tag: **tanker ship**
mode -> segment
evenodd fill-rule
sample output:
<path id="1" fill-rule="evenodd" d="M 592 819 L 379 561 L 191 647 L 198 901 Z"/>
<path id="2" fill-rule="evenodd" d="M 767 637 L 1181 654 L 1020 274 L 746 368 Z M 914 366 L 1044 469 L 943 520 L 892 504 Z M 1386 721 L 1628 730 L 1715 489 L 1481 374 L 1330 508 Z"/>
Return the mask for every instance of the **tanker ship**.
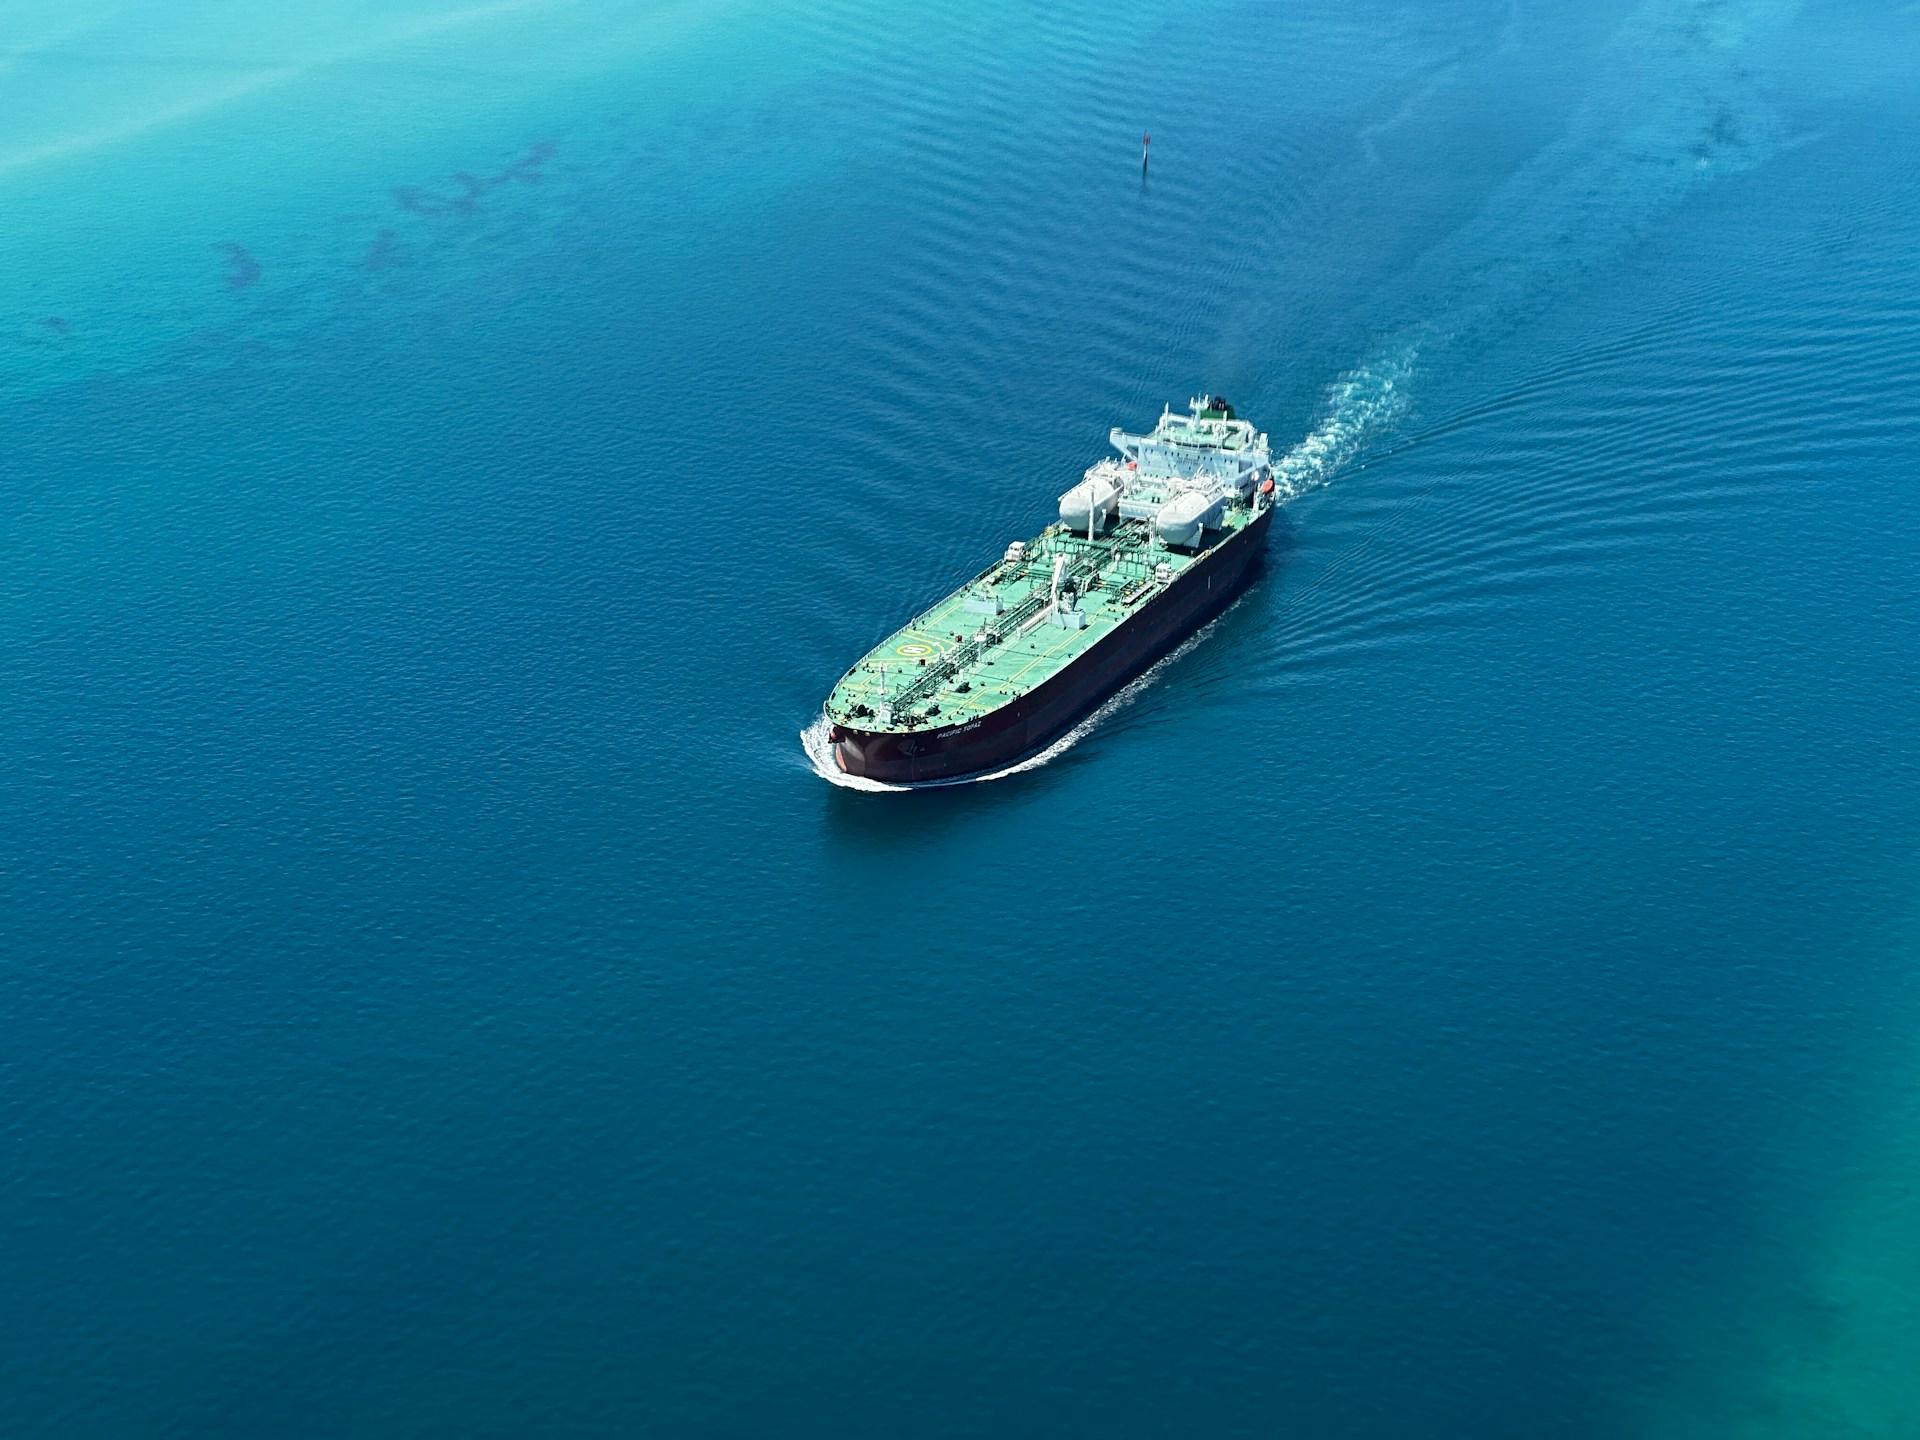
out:
<path id="1" fill-rule="evenodd" d="M 1058 519 L 1035 537 L 1011 542 L 1000 559 L 877 645 L 835 684 L 823 707 L 833 763 L 847 775 L 898 785 L 946 783 L 993 774 L 1039 752 L 1227 605 L 1251 575 L 1271 521 L 1275 499 L 1269 443 L 1221 397 L 1191 400 L 1187 415 L 1166 410 L 1148 435 L 1111 431 L 1114 450 L 1059 499 Z"/>

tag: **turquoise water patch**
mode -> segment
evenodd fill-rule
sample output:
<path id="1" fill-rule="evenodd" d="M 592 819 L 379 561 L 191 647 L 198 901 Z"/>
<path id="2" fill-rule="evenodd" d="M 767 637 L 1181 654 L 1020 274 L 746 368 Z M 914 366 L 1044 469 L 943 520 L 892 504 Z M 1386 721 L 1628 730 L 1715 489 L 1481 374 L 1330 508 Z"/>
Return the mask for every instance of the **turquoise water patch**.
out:
<path id="1" fill-rule="evenodd" d="M 420 221 L 536 210 L 522 191 L 550 181 L 559 130 L 579 123 L 581 93 L 613 82 L 672 93 L 683 105 L 699 98 L 684 77 L 723 23 L 748 23 L 728 5 L 621 6 L 499 0 L 497 4 L 271 8 L 208 3 L 137 14 L 104 4 L 91 14 L 64 7 L 6 59 L 11 102 L 0 128 L 0 191 L 34 224 L 9 227 L 0 255 L 16 282 L 1 328 L 12 333 L 3 377 L 17 387 L 124 364 L 208 330 L 253 335 L 287 323 L 306 324 L 347 300 L 359 275 L 400 264 Z M 734 48 L 751 65 L 754 46 Z"/>

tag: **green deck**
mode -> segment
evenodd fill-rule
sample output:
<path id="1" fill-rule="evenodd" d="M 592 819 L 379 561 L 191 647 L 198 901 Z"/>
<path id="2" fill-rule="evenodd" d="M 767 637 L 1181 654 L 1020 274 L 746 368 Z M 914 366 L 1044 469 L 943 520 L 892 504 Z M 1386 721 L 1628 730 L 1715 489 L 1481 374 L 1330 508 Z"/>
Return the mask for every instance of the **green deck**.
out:
<path id="1" fill-rule="evenodd" d="M 825 704 L 828 719 L 872 732 L 943 728 L 991 713 L 1044 683 L 1122 625 L 1161 587 L 1154 578 L 1157 566 L 1168 565 L 1174 580 L 1206 552 L 1186 553 L 1157 546 L 1148 520 L 1122 520 L 1092 541 L 1055 523 L 1030 542 L 1025 560 L 995 564 L 877 645 L 837 683 Z M 1062 589 L 1070 582 L 1079 593 L 1075 608 L 1087 617 L 1084 629 L 1066 628 L 1057 623 L 1048 604 L 1056 555 L 1069 557 Z M 1261 512 L 1243 503 L 1228 504 L 1221 530 L 1208 535 L 1209 550 L 1253 520 Z M 970 597 L 996 595 L 1004 608 L 998 615 L 967 607 Z M 883 703 L 891 707 L 891 721 L 879 719 Z"/>

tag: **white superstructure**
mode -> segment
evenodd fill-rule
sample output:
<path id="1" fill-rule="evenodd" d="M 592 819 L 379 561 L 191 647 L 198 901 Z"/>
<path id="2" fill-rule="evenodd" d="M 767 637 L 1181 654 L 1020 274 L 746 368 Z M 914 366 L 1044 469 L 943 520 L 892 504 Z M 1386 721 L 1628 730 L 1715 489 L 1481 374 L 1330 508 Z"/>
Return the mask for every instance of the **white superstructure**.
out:
<path id="1" fill-rule="evenodd" d="M 1203 395 L 1190 401 L 1190 415 L 1176 415 L 1166 409 L 1152 433 L 1140 437 L 1114 428 L 1109 439 L 1122 458 L 1103 460 L 1088 469 L 1081 483 L 1060 497 L 1059 518 L 1072 531 L 1104 530 L 1117 519 L 1151 520 L 1157 542 L 1164 546 L 1194 546 L 1208 529 L 1217 529 L 1228 500 L 1246 498 L 1272 473 L 1268 436 L 1236 417 L 1225 399 Z"/>

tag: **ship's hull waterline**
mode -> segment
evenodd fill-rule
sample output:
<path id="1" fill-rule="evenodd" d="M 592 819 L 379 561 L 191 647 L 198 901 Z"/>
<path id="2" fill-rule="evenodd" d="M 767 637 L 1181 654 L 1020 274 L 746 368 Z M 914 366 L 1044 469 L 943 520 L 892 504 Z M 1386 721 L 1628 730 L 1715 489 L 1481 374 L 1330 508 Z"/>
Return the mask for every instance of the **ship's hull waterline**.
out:
<path id="1" fill-rule="evenodd" d="M 993 774 L 1038 753 L 1226 607 L 1251 578 L 1274 513 L 1269 507 L 1204 553 L 1168 587 L 1151 598 L 1129 622 L 1025 695 L 979 718 L 955 726 L 905 732 L 864 730 L 844 723 L 833 724 L 828 735 L 836 765 L 846 774 L 877 782 L 904 785 L 946 783 Z"/>

